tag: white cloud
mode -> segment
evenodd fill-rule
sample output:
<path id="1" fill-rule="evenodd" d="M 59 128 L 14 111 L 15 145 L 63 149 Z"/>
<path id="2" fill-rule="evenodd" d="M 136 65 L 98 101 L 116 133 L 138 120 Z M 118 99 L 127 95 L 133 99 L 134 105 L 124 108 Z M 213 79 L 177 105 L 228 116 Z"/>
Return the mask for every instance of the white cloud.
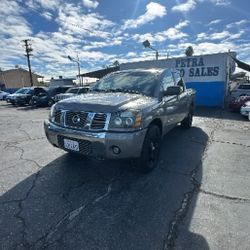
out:
<path id="1" fill-rule="evenodd" d="M 88 8 L 94 8 L 94 9 L 98 7 L 99 3 L 98 1 L 92 0 L 82 0 L 84 6 Z"/>
<path id="2" fill-rule="evenodd" d="M 155 33 L 156 34 L 151 33 L 141 34 L 135 34 L 133 37 L 133 39 L 139 42 L 144 42 L 142 41 L 148 40 L 151 42 L 162 42 L 168 40 L 176 40 L 188 37 L 188 34 L 181 31 L 180 29 L 189 25 L 189 21 L 185 20 L 186 21 L 181 21 L 176 25 L 173 27 L 167 29 L 167 30 Z"/>
<path id="3" fill-rule="evenodd" d="M 166 31 L 161 33 L 163 33 L 163 36 L 167 37 L 166 38 L 166 39 L 175 40 L 183 38 L 188 37 L 188 34 L 184 33 L 181 31 L 175 28 L 170 28 Z"/>
<path id="4" fill-rule="evenodd" d="M 41 0 L 37 1 L 43 8 L 48 9 L 54 9 L 59 7 L 61 2 L 60 0 Z"/>
<path id="5" fill-rule="evenodd" d="M 83 46 L 83 50 L 89 50 L 99 48 L 109 47 L 113 47 L 119 45 L 123 44 L 122 43 L 122 41 L 116 38 L 116 39 L 108 41 L 98 42 L 90 42 L 89 45 Z"/>
<path id="6" fill-rule="evenodd" d="M 219 19 L 214 19 L 216 20 L 211 20 L 213 21 L 209 22 L 208 26 L 211 26 L 219 23 L 223 20 Z"/>
<path id="7" fill-rule="evenodd" d="M 180 21 L 175 27 L 176 29 L 180 29 L 189 25 L 191 23 L 187 20 L 183 21 Z"/>
<path id="8" fill-rule="evenodd" d="M 194 0 L 187 0 L 187 2 L 176 5 L 173 8 L 172 6 L 172 11 L 175 12 L 188 12 L 194 9 L 195 9 L 196 5 L 196 1 Z"/>
<path id="9" fill-rule="evenodd" d="M 61 0 L 26 0 L 25 3 L 26 6 L 32 10 L 36 11 L 40 11 L 41 7 L 44 10 L 55 10 L 59 8 L 60 5 L 61 7 Z"/>
<path id="10" fill-rule="evenodd" d="M 135 28 L 136 28 L 145 24 L 152 21 L 158 17 L 160 18 L 166 15 L 167 13 L 166 8 L 163 6 L 159 4 L 154 2 L 150 2 L 146 7 L 146 13 L 140 16 L 136 19 L 130 19 L 125 21 L 123 26 L 122 29 Z"/>
<path id="11" fill-rule="evenodd" d="M 49 20 L 49 21 L 53 19 L 53 17 L 52 13 L 46 11 L 40 14 L 46 19 Z"/>
<path id="12" fill-rule="evenodd" d="M 15 37 L 20 39 L 20 40 L 24 38 L 22 37 L 30 36 L 32 33 L 31 27 L 30 26 L 26 20 L 23 17 L 19 16 L 7 16 L 3 19 L 2 19 L 0 27 L 0 33 L 2 36 L 4 35 L 8 37 Z"/>
<path id="13" fill-rule="evenodd" d="M 236 28 L 237 28 L 248 23 L 249 21 L 244 19 L 233 23 L 231 23 L 227 25 L 226 26 L 227 29 Z"/>
<path id="14" fill-rule="evenodd" d="M 2 19 L 4 17 L 2 16 L 15 15 L 19 14 L 23 12 L 22 8 L 18 5 L 18 3 L 14 1 L 2 0 L 0 2 L 0 15 Z"/>
<path id="15" fill-rule="evenodd" d="M 64 32 L 78 36 L 82 38 L 87 37 L 94 36 L 106 39 L 111 36 L 110 31 L 105 31 L 111 29 L 115 24 L 111 21 L 105 18 L 97 13 L 93 13 L 85 14 L 82 9 L 77 6 L 70 4 L 65 4 L 64 6 L 60 7 L 58 16 L 57 21 L 60 27 L 59 30 L 60 32 Z"/>
<path id="16" fill-rule="evenodd" d="M 127 53 L 126 57 L 137 57 L 137 53 L 133 52 L 128 52 L 130 53 Z"/>
<path id="17" fill-rule="evenodd" d="M 244 31 L 243 30 L 237 33 L 235 33 L 233 34 L 226 30 L 226 31 L 219 32 L 208 34 L 203 32 L 198 34 L 197 37 L 197 41 L 212 40 L 231 40 L 239 38 L 243 35 Z"/>
<path id="18" fill-rule="evenodd" d="M 230 49 L 231 51 L 235 49 L 235 45 L 233 43 L 229 42 L 221 43 L 217 43 L 205 42 L 203 43 L 196 44 L 192 43 L 183 43 L 178 45 L 179 50 L 184 52 L 185 50 L 188 46 L 192 46 L 196 55 L 205 54 L 211 54 L 215 53 L 226 52 Z"/>
<path id="19" fill-rule="evenodd" d="M 229 0 L 211 0 L 211 2 L 218 6 L 227 6 L 231 4 L 231 1 Z"/>
<path id="20" fill-rule="evenodd" d="M 212 40 L 219 40 L 224 39 L 230 36 L 230 33 L 227 31 L 221 31 L 223 32 L 219 32 L 211 34 L 209 38 Z"/>

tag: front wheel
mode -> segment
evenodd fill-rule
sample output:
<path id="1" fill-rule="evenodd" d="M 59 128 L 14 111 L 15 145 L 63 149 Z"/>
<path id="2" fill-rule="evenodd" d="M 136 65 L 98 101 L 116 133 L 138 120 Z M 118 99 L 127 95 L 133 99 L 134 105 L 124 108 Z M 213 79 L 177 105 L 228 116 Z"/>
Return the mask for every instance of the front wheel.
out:
<path id="1" fill-rule="evenodd" d="M 31 98 L 31 100 L 29 100 L 28 105 L 33 107 L 34 106 L 34 102 Z"/>
<path id="2" fill-rule="evenodd" d="M 54 103 L 54 102 L 51 98 L 48 102 L 48 106 L 51 107 Z"/>
<path id="3" fill-rule="evenodd" d="M 189 111 L 189 112 L 186 118 L 183 119 L 181 123 L 181 127 L 186 128 L 186 129 L 191 128 L 193 120 L 193 111 L 192 107 Z"/>
<path id="4" fill-rule="evenodd" d="M 150 172 L 151 171 L 157 166 L 159 158 L 160 148 L 161 133 L 159 128 L 157 125 L 153 125 L 148 128 L 148 129 L 147 133 L 145 137 L 141 154 L 141 156 L 138 161 L 138 166 L 141 172 L 146 173 Z"/>

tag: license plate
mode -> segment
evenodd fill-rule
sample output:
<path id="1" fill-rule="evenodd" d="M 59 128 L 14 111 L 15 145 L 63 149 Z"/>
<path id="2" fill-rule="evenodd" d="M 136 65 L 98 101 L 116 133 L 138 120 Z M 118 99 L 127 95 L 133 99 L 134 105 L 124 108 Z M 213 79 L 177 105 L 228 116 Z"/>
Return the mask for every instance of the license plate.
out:
<path id="1" fill-rule="evenodd" d="M 76 141 L 68 139 L 64 139 L 64 146 L 67 150 L 68 149 L 75 151 L 79 151 L 79 143 Z"/>

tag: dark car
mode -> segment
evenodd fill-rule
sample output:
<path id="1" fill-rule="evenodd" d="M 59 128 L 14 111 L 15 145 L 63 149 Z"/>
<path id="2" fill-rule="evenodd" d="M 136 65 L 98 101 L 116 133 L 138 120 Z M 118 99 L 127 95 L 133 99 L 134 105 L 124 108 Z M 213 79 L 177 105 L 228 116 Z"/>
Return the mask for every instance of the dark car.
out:
<path id="1" fill-rule="evenodd" d="M 231 100 L 229 104 L 229 109 L 234 112 L 239 112 L 241 107 L 248 101 L 250 101 L 250 96 L 241 96 L 236 99 Z"/>
<path id="2" fill-rule="evenodd" d="M 10 93 L 0 90 L 0 100 L 5 100 L 6 98 Z"/>
<path id="3" fill-rule="evenodd" d="M 32 98 L 32 103 L 31 103 L 33 106 L 42 107 L 52 106 L 55 103 L 54 98 L 57 94 L 61 94 L 66 92 L 71 86 L 61 86 L 59 87 L 52 87 L 48 89 L 45 93 L 41 93 L 38 95 L 34 95 Z"/>
<path id="4" fill-rule="evenodd" d="M 10 103 L 14 105 L 15 103 L 15 99 L 18 98 L 16 97 L 25 93 L 30 89 L 26 87 L 24 87 L 17 90 L 17 91 L 12 94 L 7 95 L 5 99 L 7 103 Z"/>
<path id="5" fill-rule="evenodd" d="M 82 87 L 73 87 L 68 89 L 64 94 L 60 94 L 56 95 L 54 99 L 56 103 L 57 102 L 68 98 L 82 94 L 84 94 L 88 92 L 90 88 L 90 86 L 86 85 Z"/>
<path id="6" fill-rule="evenodd" d="M 46 90 L 44 88 L 40 87 L 30 87 L 28 88 L 24 88 L 24 91 L 13 97 L 13 101 L 12 103 L 16 105 L 27 105 L 27 104 L 31 105 L 32 103 L 32 98 L 33 96 L 37 96 L 41 94 L 42 93 L 46 93 Z"/>

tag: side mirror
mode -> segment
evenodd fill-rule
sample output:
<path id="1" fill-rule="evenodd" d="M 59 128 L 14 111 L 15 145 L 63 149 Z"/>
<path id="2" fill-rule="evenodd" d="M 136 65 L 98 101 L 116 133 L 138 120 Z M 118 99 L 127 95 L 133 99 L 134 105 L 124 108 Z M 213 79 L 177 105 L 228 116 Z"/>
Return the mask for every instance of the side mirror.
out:
<path id="1" fill-rule="evenodd" d="M 180 95 L 182 92 L 182 88 L 179 86 L 172 86 L 168 87 L 166 91 L 163 92 L 164 96 L 176 95 Z"/>

